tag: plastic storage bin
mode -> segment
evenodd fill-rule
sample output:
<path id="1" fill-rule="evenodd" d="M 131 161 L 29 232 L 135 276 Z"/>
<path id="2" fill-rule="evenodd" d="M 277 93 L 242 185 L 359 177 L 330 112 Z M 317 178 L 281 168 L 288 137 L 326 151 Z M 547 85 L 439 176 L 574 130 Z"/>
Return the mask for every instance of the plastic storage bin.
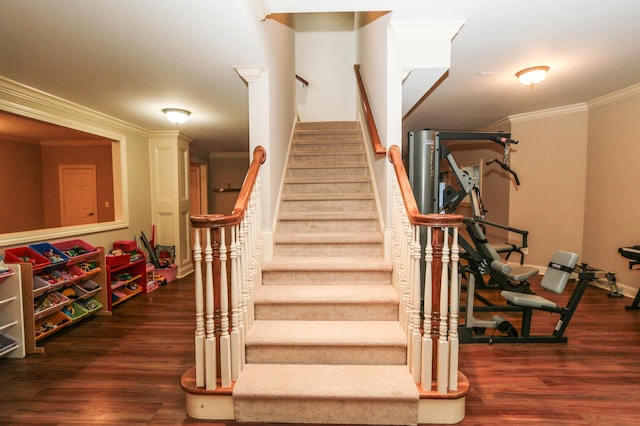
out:
<path id="1" fill-rule="evenodd" d="M 33 270 L 40 270 L 47 266 L 49 266 L 51 262 L 46 258 L 37 252 L 30 248 L 25 246 L 26 247 L 19 247 L 7 249 L 5 251 L 5 261 L 7 262 L 16 263 L 20 262 L 31 263 Z"/>
<path id="2" fill-rule="evenodd" d="M 13 350 L 17 348 L 17 343 L 14 339 L 9 336 L 0 333 L 0 358 L 3 357 Z"/>
<path id="3" fill-rule="evenodd" d="M 29 247 L 48 259 L 51 265 L 66 263 L 69 259 L 64 253 L 51 244 L 47 242 L 42 242 L 44 243 L 33 244 L 29 246 Z"/>
<path id="4" fill-rule="evenodd" d="M 69 258 L 70 262 L 74 263 L 89 259 L 95 256 L 99 250 L 93 246 L 80 239 L 75 239 L 54 243 L 52 245 L 61 251 Z"/>
<path id="5" fill-rule="evenodd" d="M 170 268 L 156 268 L 154 272 L 155 275 L 159 275 L 165 278 L 166 282 L 168 283 L 172 282 L 176 279 L 177 275 L 177 265 L 173 264 Z"/>

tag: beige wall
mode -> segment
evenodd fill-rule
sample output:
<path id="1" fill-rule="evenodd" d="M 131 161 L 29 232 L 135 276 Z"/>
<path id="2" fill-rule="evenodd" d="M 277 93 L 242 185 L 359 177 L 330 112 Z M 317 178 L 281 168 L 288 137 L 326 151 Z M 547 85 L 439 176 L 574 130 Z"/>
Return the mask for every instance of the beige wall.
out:
<path id="1" fill-rule="evenodd" d="M 638 215 L 640 204 L 637 188 L 640 177 L 640 168 L 637 163 L 640 158 L 640 134 L 638 128 L 638 117 L 640 117 L 640 85 L 621 93 L 613 94 L 590 103 L 588 130 L 587 192 L 584 213 L 585 221 L 584 246 L 582 258 L 594 266 L 618 273 L 618 281 L 623 284 L 628 284 L 635 289 L 640 286 L 640 274 L 628 270 L 628 261 L 617 253 L 618 248 L 640 244 L 640 229 Z"/>
<path id="2" fill-rule="evenodd" d="M 518 175 L 521 182 L 519 187 L 511 186 L 509 202 L 509 225 L 529 231 L 529 253 L 525 260 L 526 263 L 545 267 L 556 250 L 562 249 L 579 253 L 583 260 L 584 206 L 586 187 L 588 113 L 585 104 L 555 110 L 510 117 L 512 122 L 511 133 L 513 138 L 519 142 L 514 148 L 511 155 L 511 167 Z"/>

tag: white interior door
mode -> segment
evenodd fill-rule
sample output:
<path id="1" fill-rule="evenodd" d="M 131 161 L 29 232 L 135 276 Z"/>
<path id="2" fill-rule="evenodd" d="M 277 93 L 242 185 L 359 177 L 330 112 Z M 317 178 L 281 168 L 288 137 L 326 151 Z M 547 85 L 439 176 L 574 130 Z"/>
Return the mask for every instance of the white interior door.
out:
<path id="1" fill-rule="evenodd" d="M 61 220 L 62 226 L 69 226 L 94 223 L 98 223 L 97 206 L 96 177 L 96 169 L 95 165 L 59 165 L 59 172 L 60 201 L 61 215 Z"/>

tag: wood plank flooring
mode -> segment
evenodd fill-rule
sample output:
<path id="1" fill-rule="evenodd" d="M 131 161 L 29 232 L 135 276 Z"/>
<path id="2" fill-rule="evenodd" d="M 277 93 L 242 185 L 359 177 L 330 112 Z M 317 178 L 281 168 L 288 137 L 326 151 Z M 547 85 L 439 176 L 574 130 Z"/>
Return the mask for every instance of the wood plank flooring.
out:
<path id="1" fill-rule="evenodd" d="M 96 316 L 39 343 L 47 351 L 42 355 L 31 355 L 24 359 L 0 359 L 0 425 L 232 425 L 236 423 L 207 422 L 190 419 L 185 415 L 184 396 L 179 384 L 181 375 L 193 365 L 194 305 L 192 278 L 185 278 L 169 284 L 148 295 L 140 295 L 116 307 L 112 316 Z M 631 425 L 640 423 L 640 311 L 627 311 L 623 307 L 631 303 L 630 299 L 608 298 L 605 290 L 589 287 L 566 333 L 569 338 L 568 344 L 464 344 L 460 349 L 461 368 L 471 383 L 463 425 L 539 424 L 544 425 Z M 558 317 L 550 314 L 538 313 L 533 315 L 534 329 L 549 333 Z"/>

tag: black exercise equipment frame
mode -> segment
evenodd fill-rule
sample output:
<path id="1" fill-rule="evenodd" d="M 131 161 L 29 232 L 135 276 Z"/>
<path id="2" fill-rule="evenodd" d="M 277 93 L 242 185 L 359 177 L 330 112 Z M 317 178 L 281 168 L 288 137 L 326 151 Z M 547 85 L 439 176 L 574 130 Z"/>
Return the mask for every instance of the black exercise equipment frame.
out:
<path id="1" fill-rule="evenodd" d="M 569 340 L 564 334 L 589 283 L 596 278 L 596 274 L 601 271 L 590 268 L 583 263 L 578 269 L 584 269 L 578 273 L 577 283 L 566 306 L 562 307 L 558 306 L 554 308 L 545 306 L 535 307 L 518 306 L 507 302 L 507 305 L 491 305 L 479 307 L 473 309 L 483 312 L 521 312 L 522 323 L 517 336 L 507 335 L 496 335 L 494 331 L 491 335 L 473 334 L 478 331 L 471 327 L 459 327 L 460 343 L 486 343 L 490 344 L 497 343 L 565 343 Z M 561 315 L 551 335 L 530 335 L 533 310 L 538 311 L 544 311 Z"/>

